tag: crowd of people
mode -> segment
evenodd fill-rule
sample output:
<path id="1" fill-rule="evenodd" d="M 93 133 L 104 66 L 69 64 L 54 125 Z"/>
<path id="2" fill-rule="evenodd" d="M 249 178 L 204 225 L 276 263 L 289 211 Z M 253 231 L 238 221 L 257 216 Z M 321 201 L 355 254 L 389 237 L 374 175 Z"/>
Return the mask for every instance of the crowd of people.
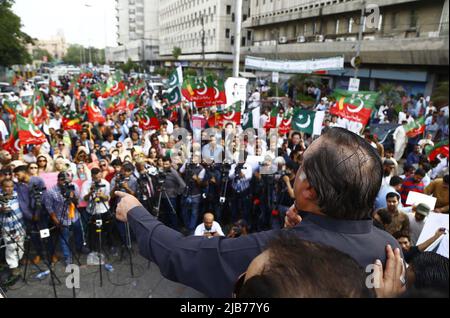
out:
<path id="1" fill-rule="evenodd" d="M 79 90 L 75 95 L 72 76 L 61 77 L 59 85 L 35 87 L 25 82 L 21 84 L 18 99 L 28 91 L 39 90 L 43 97 L 49 116 L 39 127 L 48 141 L 35 145 L 23 145 L 18 153 L 0 150 L 1 217 L 0 222 L 6 263 L 14 279 L 20 275 L 20 263 L 25 253 L 25 240 L 30 239 L 34 256 L 24 260 L 37 264 L 43 260 L 57 263 L 61 257 L 66 265 L 74 263 L 75 254 L 87 254 L 100 249 L 97 230 L 100 225 L 105 236 L 103 246 L 113 254 L 127 243 L 126 219 L 115 218 L 120 192 L 135 197 L 148 215 L 184 236 L 197 236 L 212 239 L 250 237 L 252 233 L 288 228 L 289 210 L 299 200 L 295 181 L 307 179 L 318 187 L 327 182 L 343 189 L 315 188 L 319 211 L 337 220 L 364 220 L 373 217 L 374 225 L 394 237 L 402 247 L 405 260 L 415 269 L 424 265 L 427 271 L 436 271 L 435 281 L 423 282 L 422 271 L 415 270 L 415 287 L 442 289 L 442 282 L 446 279 L 448 292 L 448 258 L 444 266 L 428 259 L 425 250 L 446 232 L 441 228 L 425 243 L 415 246 L 431 208 L 423 204 L 408 207 L 406 201 L 410 191 L 425 193 L 438 198 L 434 213 L 448 213 L 448 158 L 442 154 L 430 161 L 426 154 L 428 149 L 448 136 L 448 108 L 436 109 L 423 98 L 404 101 L 405 119 L 399 114 L 399 123 L 407 123 L 410 118 L 428 114 L 425 138 L 410 138 L 401 155 L 396 144 L 395 149 L 385 148 L 369 130 L 360 131 L 363 140 L 382 161 L 381 187 L 364 184 L 362 180 L 345 189 L 346 193 L 360 193 L 365 187 L 371 193 L 356 195 L 351 205 L 338 206 L 339 196 L 350 181 L 338 174 L 339 167 L 329 168 L 330 158 L 324 154 L 306 162 L 305 153 L 310 151 L 318 137 L 295 131 L 279 135 L 276 140 L 261 136 L 244 136 L 241 126 L 231 122 L 219 127 L 210 127 L 208 119 L 218 110 L 214 108 L 197 109 L 185 101 L 173 108 L 161 92 L 153 92 L 147 84 L 137 99 L 135 108 L 108 113 L 104 97 L 94 94 L 95 84 L 108 82 L 106 74 L 93 74 L 76 79 Z M 369 297 L 368 291 L 363 289 L 364 273 L 354 274 L 361 266 L 376 262 L 335 245 L 329 247 L 318 245 L 327 241 L 313 239 L 314 244 L 284 237 L 271 243 L 261 260 L 269 269 L 256 278 L 247 277 L 240 292 L 241 296 L 262 296 L 256 293 L 266 290 L 263 296 L 282 297 Z M 86 116 L 77 129 L 65 129 L 64 118 L 69 111 L 81 114 L 89 98 L 101 111 L 105 120 L 91 123 Z M 226 296 L 230 286 L 229 281 L 237 278 L 230 271 L 221 291 L 214 292 L 200 284 L 192 283 L 188 272 L 162 273 L 170 277 L 187 276 L 181 281 L 200 290 L 209 296 Z M 0 129 L 2 145 L 12 134 L 13 114 L 6 111 L 5 100 L 0 100 L 3 107 Z M 341 290 L 329 289 L 322 272 L 314 276 L 324 284 L 297 275 L 311 272 L 317 266 L 330 277 L 340 276 L 344 281 L 337 283 Z M 159 126 L 149 130 L 142 129 L 139 115 L 149 107 L 157 115 Z M 336 127 L 347 128 L 340 117 L 327 115 L 322 134 L 330 137 Z M 330 104 L 320 90 L 312 90 L 317 101 L 317 110 L 326 112 Z M 380 122 L 395 121 L 389 107 L 379 111 Z M 316 256 L 318 264 L 302 262 L 297 250 Z M 242 273 L 261 249 L 260 245 L 238 268 Z M 296 277 L 282 279 L 293 287 L 285 290 L 278 280 L 287 270 Z M 333 141 L 336 148 L 343 147 L 350 137 L 342 136 Z M 124 76 L 125 90 L 129 90 L 139 82 Z M 39 231 L 50 227 L 50 239 L 42 240 Z M 177 133 L 179 128 L 187 130 L 186 145 Z M 262 107 L 261 123 L 266 120 L 271 109 Z M 164 260 L 156 263 L 166 271 L 173 270 Z M 373 171 L 361 169 L 357 177 L 363 179 Z M 346 166 L 354 160 L 350 155 L 337 164 Z M 141 247 L 140 233 L 132 226 L 132 233 Z M 348 206 L 361 210 L 359 215 L 349 215 Z M 340 269 L 323 264 L 323 260 L 341 264 Z M 252 104 L 258 106 L 260 96 L 252 94 Z M 377 258 L 385 260 L 389 255 L 381 255 L 377 246 Z M 206 128 L 217 128 L 213 134 L 206 134 Z M 146 256 L 152 259 L 167 256 L 165 251 L 160 251 L 163 256 Z M 201 122 L 201 130 L 193 122 L 194 117 Z M 384 254 L 386 243 L 396 241 L 382 240 Z M 296 290 L 301 284 L 312 287 Z M 290 110 L 281 108 L 279 116 Z M 300 211 L 312 212 L 307 208 L 296 208 Z M 357 158 L 359 164 L 364 164 L 364 158 Z M 322 170 L 314 176 L 312 170 Z M 72 238 L 76 249 L 70 247 Z M 49 186 L 51 175 L 55 181 Z"/>

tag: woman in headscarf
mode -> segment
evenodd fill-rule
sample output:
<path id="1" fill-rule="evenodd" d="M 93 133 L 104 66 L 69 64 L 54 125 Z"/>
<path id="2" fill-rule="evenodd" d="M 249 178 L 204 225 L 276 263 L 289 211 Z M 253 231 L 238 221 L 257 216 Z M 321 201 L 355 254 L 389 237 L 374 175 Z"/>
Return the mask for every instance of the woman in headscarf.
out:
<path id="1" fill-rule="evenodd" d="M 50 156 L 45 154 L 41 154 L 37 156 L 38 172 L 38 174 L 45 173 L 54 172 L 54 163 Z"/>

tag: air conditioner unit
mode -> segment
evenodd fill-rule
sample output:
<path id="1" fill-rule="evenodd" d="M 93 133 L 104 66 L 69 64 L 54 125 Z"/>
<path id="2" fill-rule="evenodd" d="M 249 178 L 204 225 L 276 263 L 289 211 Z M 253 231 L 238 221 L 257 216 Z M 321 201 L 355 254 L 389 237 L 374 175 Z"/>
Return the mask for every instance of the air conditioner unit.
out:
<path id="1" fill-rule="evenodd" d="M 315 38 L 315 42 L 323 42 L 324 40 L 324 36 L 322 35 L 316 35 Z"/>
<path id="2" fill-rule="evenodd" d="M 362 39 L 372 41 L 376 39 L 376 37 L 374 36 L 364 36 L 364 38 Z"/>
<path id="3" fill-rule="evenodd" d="M 297 43 L 305 43 L 306 41 L 306 40 L 305 36 L 298 36 L 297 39 Z"/>
<path id="4" fill-rule="evenodd" d="M 439 31 L 434 31 L 436 32 L 428 32 L 428 37 L 431 38 L 439 37 Z"/>
<path id="5" fill-rule="evenodd" d="M 283 37 L 285 36 L 279 38 L 279 43 L 282 44 L 286 44 L 288 41 L 287 37 Z"/>
<path id="6" fill-rule="evenodd" d="M 343 37 L 339 37 L 335 39 L 337 40 L 336 41 L 340 42 L 345 41 L 345 38 Z"/>
<path id="7" fill-rule="evenodd" d="M 346 40 L 348 41 L 352 41 L 353 42 L 357 41 L 357 38 L 355 37 L 347 37 Z"/>
<path id="8" fill-rule="evenodd" d="M 325 39 L 324 43 L 325 42 L 333 42 L 336 40 L 332 39 Z"/>

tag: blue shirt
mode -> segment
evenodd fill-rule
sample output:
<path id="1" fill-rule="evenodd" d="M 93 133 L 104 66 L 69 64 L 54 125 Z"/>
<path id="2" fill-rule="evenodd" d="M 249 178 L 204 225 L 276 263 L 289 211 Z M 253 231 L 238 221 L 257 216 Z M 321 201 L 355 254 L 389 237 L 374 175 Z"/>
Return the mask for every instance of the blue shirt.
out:
<path id="1" fill-rule="evenodd" d="M 375 201 L 374 209 L 375 211 L 382 208 L 387 208 L 386 195 L 391 192 L 396 193 L 400 196 L 400 193 L 395 190 L 392 186 L 388 185 L 383 185 L 385 186 L 382 186 L 379 192 Z M 399 208 L 403 207 L 402 203 L 400 201 L 399 206 Z"/>
<path id="2" fill-rule="evenodd" d="M 16 183 L 16 189 L 18 196 L 20 208 L 23 214 L 23 216 L 26 221 L 31 221 L 33 215 L 40 216 L 42 212 L 42 209 L 38 211 L 34 211 L 33 207 L 35 207 L 36 203 L 32 192 L 33 186 L 35 186 L 40 189 L 45 189 L 45 184 L 42 178 L 38 177 L 31 177 L 28 184 L 24 183 Z M 43 193 L 42 200 L 44 195 L 45 191 Z"/>
<path id="3" fill-rule="evenodd" d="M 44 203 L 47 210 L 49 214 L 54 213 L 59 221 L 60 221 L 63 226 L 68 226 L 77 221 L 79 217 L 79 214 L 77 210 L 75 212 L 75 216 L 73 220 L 69 219 L 69 204 L 67 204 L 62 194 L 59 186 L 55 184 L 55 186 L 46 192 L 44 198 Z M 75 197 L 79 198 L 80 191 L 78 186 L 74 184 L 75 188 Z"/>
<path id="4" fill-rule="evenodd" d="M 10 209 L 12 211 L 4 213 L 0 213 L 0 228 L 2 228 L 5 237 L 9 240 L 13 240 L 21 236 L 25 236 L 26 234 L 24 228 L 23 216 L 20 209 L 18 197 L 16 192 L 14 192 L 11 199 L 8 202 L 5 207 Z"/>

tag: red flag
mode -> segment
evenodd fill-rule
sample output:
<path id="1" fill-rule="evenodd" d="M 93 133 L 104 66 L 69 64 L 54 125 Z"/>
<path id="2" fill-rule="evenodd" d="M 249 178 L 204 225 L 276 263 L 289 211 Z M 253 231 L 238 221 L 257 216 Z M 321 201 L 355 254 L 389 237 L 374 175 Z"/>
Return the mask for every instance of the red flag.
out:
<path id="1" fill-rule="evenodd" d="M 21 145 L 39 145 L 46 142 L 47 140 L 45 136 L 40 129 L 35 126 L 32 121 L 18 114 L 16 117 L 18 133 Z"/>
<path id="2" fill-rule="evenodd" d="M 100 110 L 93 102 L 90 97 L 88 97 L 87 108 L 88 118 L 89 122 L 94 123 L 104 123 L 106 120 Z"/>

